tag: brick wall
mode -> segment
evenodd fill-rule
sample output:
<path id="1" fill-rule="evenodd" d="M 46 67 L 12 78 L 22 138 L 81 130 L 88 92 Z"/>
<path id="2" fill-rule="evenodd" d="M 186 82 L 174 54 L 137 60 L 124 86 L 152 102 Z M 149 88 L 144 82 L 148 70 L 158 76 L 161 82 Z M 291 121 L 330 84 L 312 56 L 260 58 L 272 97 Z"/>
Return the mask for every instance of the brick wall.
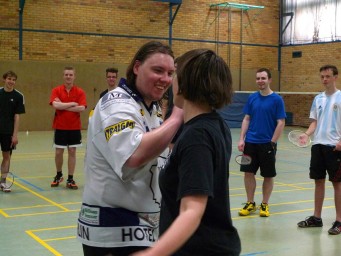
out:
<path id="1" fill-rule="evenodd" d="M 266 8 L 251 10 L 242 13 L 239 9 L 220 9 L 210 8 L 210 4 L 224 2 L 220 0 L 184 0 L 173 23 L 173 35 L 172 46 L 175 54 L 179 55 L 193 48 L 205 47 L 215 50 L 225 59 L 233 70 L 234 80 L 243 83 L 240 88 L 253 88 L 253 72 L 260 67 L 269 67 L 273 72 L 277 72 L 279 68 L 279 54 L 281 58 L 280 91 L 321 91 L 321 87 L 318 75 L 318 67 L 326 63 L 331 63 L 336 65 L 340 68 L 341 49 L 340 42 L 327 44 L 282 47 L 280 54 L 278 49 L 279 23 L 279 1 L 255 0 L 236 2 L 254 5 L 261 5 Z M 167 43 L 169 30 L 169 4 L 147 0 L 69 0 L 65 1 L 47 0 L 31 0 L 25 2 L 23 14 L 23 47 L 22 56 L 24 61 L 53 61 L 67 64 L 71 62 L 92 63 L 117 63 L 126 65 L 133 56 L 137 48 L 151 39 L 161 40 Z M 11 0 L 0 0 L 0 62 L 19 60 L 19 1 Z M 301 100 L 291 99 L 289 94 L 285 97 L 287 109 L 292 109 L 291 104 L 295 104 L 295 109 L 302 111 L 309 102 L 305 102 L 300 106 Z M 294 113 L 295 123 L 305 125 L 304 116 L 309 116 L 307 111 L 299 115 Z M 302 51 L 302 58 L 292 58 L 292 51 Z M 242 78 L 239 77 L 238 69 L 242 69 Z M 36 89 L 45 86 L 37 84 Z M 26 98 L 27 102 L 35 99 Z M 172 7 L 174 15 L 176 7 Z M 278 84 L 273 88 L 280 88 Z"/>
<path id="2" fill-rule="evenodd" d="M 73 1 L 31 0 L 26 2 L 23 13 L 23 60 L 44 60 L 92 62 L 107 62 L 113 61 L 127 64 L 138 47 L 145 42 L 154 38 L 168 42 L 169 24 L 169 4 L 146 0 L 91 0 Z M 211 0 L 184 0 L 173 23 L 173 40 L 172 45 L 177 56 L 190 49 L 201 47 L 214 49 L 227 59 L 230 54 L 232 68 L 240 68 L 240 45 L 240 40 L 247 44 L 260 45 L 276 45 L 278 41 L 278 3 L 267 4 L 270 1 L 239 1 L 249 4 L 264 4 L 266 9 L 252 10 L 243 13 L 242 38 L 240 34 L 241 18 L 241 11 L 234 8 L 229 12 L 227 8 L 222 8 L 219 13 L 215 8 L 210 8 L 210 4 L 222 2 Z M 18 29 L 19 23 L 19 1 L 0 0 L 0 11 L 1 25 L 0 36 L 1 40 L 0 59 L 5 60 L 18 59 L 18 31 L 9 29 Z M 255 69 L 262 65 L 269 66 L 277 70 L 277 48 L 268 49 L 267 47 L 243 46 L 243 53 L 245 60 L 241 68 Z M 220 40 L 220 44 L 215 44 L 216 40 Z M 234 43 L 230 48 L 228 42 Z M 173 9 L 173 15 L 176 9 L 176 5 Z M 263 58 L 256 58 L 261 54 Z"/>

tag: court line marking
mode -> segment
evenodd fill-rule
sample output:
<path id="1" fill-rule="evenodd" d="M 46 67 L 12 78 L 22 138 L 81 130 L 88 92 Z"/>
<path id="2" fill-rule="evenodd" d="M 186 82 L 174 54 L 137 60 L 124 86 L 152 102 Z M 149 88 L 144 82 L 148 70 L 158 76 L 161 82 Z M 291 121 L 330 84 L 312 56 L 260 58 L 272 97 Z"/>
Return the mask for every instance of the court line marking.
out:
<path id="1" fill-rule="evenodd" d="M 42 239 L 37 235 L 35 233 L 43 232 L 48 231 L 54 230 L 69 229 L 69 228 L 76 229 L 77 226 L 75 225 L 71 225 L 73 226 L 63 226 L 59 227 L 47 228 L 31 230 L 26 230 L 25 232 L 30 236 L 42 246 L 48 250 L 53 254 L 56 256 L 62 256 L 62 254 L 60 253 L 46 242 L 54 241 L 58 241 L 70 239 L 76 239 L 76 236 L 72 236 L 56 238 L 46 239 Z"/>
<path id="2" fill-rule="evenodd" d="M 45 204 L 47 205 L 37 205 L 27 206 L 17 207 L 3 208 L 3 210 L 18 210 L 25 209 L 38 208 L 49 207 L 53 207 L 53 205 L 49 204 Z M 81 202 L 69 202 L 67 203 L 63 203 L 59 205 L 72 205 L 81 204 Z"/>
<path id="3" fill-rule="evenodd" d="M 59 211 L 49 212 L 44 212 L 32 213 L 22 214 L 8 215 L 7 219 L 8 218 L 12 218 L 23 217 L 33 216 L 46 215 L 65 213 L 79 212 L 80 210 L 78 209 L 76 210 Z"/>
<path id="4" fill-rule="evenodd" d="M 294 213 L 304 212 L 308 211 L 312 211 L 315 209 L 311 208 L 307 208 L 309 209 L 303 209 L 290 211 L 276 212 L 271 212 L 271 216 L 276 215 L 282 215 Z M 232 220 L 238 220 L 252 218 L 262 218 L 266 219 L 266 217 L 261 217 L 257 214 L 253 214 L 255 215 L 242 216 L 232 217 Z M 334 204 L 333 206 L 325 206 L 321 208 L 323 209 L 328 209 L 335 208 Z"/>
<path id="5" fill-rule="evenodd" d="M 41 239 L 32 232 L 30 231 L 25 231 L 26 233 L 41 245 L 49 251 L 56 256 L 62 256 L 62 254 L 61 254 L 56 250 Z"/>
<path id="6" fill-rule="evenodd" d="M 66 212 L 70 210 L 68 209 L 67 208 L 62 206 L 62 205 L 55 202 L 30 189 L 23 185 L 15 181 L 14 184 L 23 189 L 34 195 L 39 198 L 57 207 L 58 208 L 59 208 Z M 6 217 L 5 214 L 4 216 Z"/>
<path id="7" fill-rule="evenodd" d="M 59 252 L 49 245 L 48 244 L 47 242 L 56 241 L 66 240 L 71 239 L 75 239 L 78 237 L 74 236 L 68 236 L 55 238 L 45 239 L 46 240 L 42 239 L 37 235 L 33 233 L 55 230 L 66 229 L 75 229 L 77 228 L 76 224 L 71 226 L 65 226 L 49 228 L 30 230 L 24 231 L 40 244 L 47 249 L 52 253 L 57 256 L 62 256 Z M 314 208 L 310 208 L 306 209 L 303 209 L 290 211 L 280 212 L 271 213 L 271 215 L 282 215 L 301 212 L 310 211 L 314 210 L 312 209 Z M 259 215 L 253 214 L 255 215 L 244 216 L 232 217 L 232 220 L 237 220 L 253 218 L 259 217 Z M 257 253 L 253 253 L 243 254 L 244 255 L 252 255 L 263 254 L 267 252 L 255 252 Z M 324 206 L 323 209 L 327 209 L 334 208 L 334 206 Z M 312 200 L 302 200 L 304 201 L 299 201 L 294 203 L 298 203 L 308 201 L 314 201 Z M 282 203 L 276 205 L 278 205 L 289 204 L 290 202 L 286 203 Z M 332 200 L 332 198 L 328 198 L 328 200 Z"/>
<path id="8" fill-rule="evenodd" d="M 279 203 L 269 204 L 272 206 L 290 205 L 297 204 L 305 203 L 309 203 L 314 202 L 314 199 L 309 199 L 311 200 L 303 200 L 287 202 Z M 325 198 L 324 201 L 332 201 L 335 199 L 330 197 L 329 198 Z M 239 210 L 241 208 L 231 208 L 231 211 L 235 210 Z M 326 206 L 324 207 L 328 207 L 330 206 Z"/>
<path id="9" fill-rule="evenodd" d="M 49 239 L 45 239 L 42 241 L 48 242 L 67 240 L 72 239 L 76 239 L 76 236 L 67 236 L 69 237 L 54 238 Z"/>

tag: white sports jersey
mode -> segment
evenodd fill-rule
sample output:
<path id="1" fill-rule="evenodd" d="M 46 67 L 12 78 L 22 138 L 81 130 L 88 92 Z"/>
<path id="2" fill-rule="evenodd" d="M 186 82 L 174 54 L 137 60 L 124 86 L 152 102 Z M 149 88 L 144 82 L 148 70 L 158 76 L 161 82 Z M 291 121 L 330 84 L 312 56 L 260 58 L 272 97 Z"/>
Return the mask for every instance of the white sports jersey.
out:
<path id="1" fill-rule="evenodd" d="M 83 202 L 78 221 L 78 239 L 84 244 L 97 247 L 149 246 L 158 239 L 158 227 L 161 197 L 158 184 L 159 167 L 163 164 L 163 160 L 168 152 L 138 169 L 125 168 L 124 164 L 137 148 L 141 142 L 143 134 L 156 128 L 162 123 L 161 112 L 155 104 L 149 111 L 139 96 L 133 92 L 124 84 L 120 84 L 120 86 L 107 94 L 99 101 L 89 122 L 87 138 L 87 147 L 85 159 L 85 166 L 86 182 L 83 195 Z"/>
<path id="2" fill-rule="evenodd" d="M 325 92 L 321 93 L 315 97 L 310 111 L 310 118 L 317 120 L 317 126 L 315 130 L 314 135 L 313 144 L 319 144 L 335 146 L 341 138 L 341 93 L 338 89 L 334 94 L 330 95 L 326 95 Z"/>

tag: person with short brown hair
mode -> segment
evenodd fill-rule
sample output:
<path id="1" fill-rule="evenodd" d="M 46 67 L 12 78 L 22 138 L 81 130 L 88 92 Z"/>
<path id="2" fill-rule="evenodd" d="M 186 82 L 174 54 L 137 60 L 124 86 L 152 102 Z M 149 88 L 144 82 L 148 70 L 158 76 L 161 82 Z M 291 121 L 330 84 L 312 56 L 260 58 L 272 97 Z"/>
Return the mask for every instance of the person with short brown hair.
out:
<path id="1" fill-rule="evenodd" d="M 78 86 L 74 85 L 74 81 L 76 77 L 76 70 L 72 67 L 65 67 L 63 73 L 64 84 L 58 86 L 52 89 L 49 104 L 55 109 L 55 113 L 53 122 L 54 134 L 55 159 L 56 169 L 56 175 L 51 183 L 51 187 L 57 187 L 64 180 L 62 171 L 64 150 L 68 149 L 68 161 L 67 165 L 68 171 L 68 176 L 66 184 L 66 187 L 70 189 L 79 189 L 74 179 L 74 175 L 76 164 L 76 148 L 82 146 L 81 123 L 80 113 L 86 109 L 87 105 L 85 91 Z"/>
<path id="2" fill-rule="evenodd" d="M 18 142 L 19 120 L 19 115 L 25 113 L 25 104 L 24 95 L 20 92 L 14 88 L 17 80 L 17 75 L 12 71 L 7 71 L 3 76 L 4 86 L 0 90 L 0 141 L 2 154 L 1 173 L 0 186 L 0 190 L 4 192 L 11 192 L 11 188 L 6 185 L 6 178 L 9 171 L 12 151 L 15 149 Z"/>
<path id="3" fill-rule="evenodd" d="M 328 172 L 329 180 L 333 184 L 334 194 L 334 199 L 336 214 L 336 219 L 332 226 L 327 232 L 331 235 L 337 235 L 341 233 L 341 166 L 340 162 L 341 158 L 341 92 L 336 86 L 336 82 L 338 78 L 338 70 L 336 66 L 332 65 L 325 65 L 320 68 L 320 79 L 325 91 L 315 96 L 310 112 L 310 118 L 312 121 L 309 127 L 304 134 L 302 139 L 307 139 L 309 135 L 314 135 L 314 140 L 311 149 L 310 171 L 309 175 L 311 179 L 314 179 L 315 183 L 314 211 L 313 215 L 298 223 L 298 227 L 304 228 L 315 227 L 323 227 L 322 216 L 322 209 L 325 193 L 325 186 L 326 176 Z"/>
<path id="4" fill-rule="evenodd" d="M 101 92 L 100 94 L 100 98 L 102 98 L 107 92 L 111 91 L 117 87 L 117 81 L 116 83 L 118 76 L 118 69 L 116 68 L 107 68 L 106 71 L 107 89 Z"/>

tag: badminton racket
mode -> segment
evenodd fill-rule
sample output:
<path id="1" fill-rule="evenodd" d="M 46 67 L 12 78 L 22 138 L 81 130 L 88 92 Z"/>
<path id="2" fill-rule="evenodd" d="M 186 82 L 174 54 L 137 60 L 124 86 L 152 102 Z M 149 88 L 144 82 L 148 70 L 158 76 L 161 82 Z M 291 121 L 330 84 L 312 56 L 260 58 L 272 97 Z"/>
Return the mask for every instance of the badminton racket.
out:
<path id="1" fill-rule="evenodd" d="M 238 155 L 235 157 L 235 161 L 240 165 L 247 165 L 251 164 L 252 160 L 252 159 L 249 155 L 241 154 L 242 155 Z"/>
<path id="2" fill-rule="evenodd" d="M 293 130 L 288 134 L 288 138 L 290 142 L 294 145 L 298 147 L 302 147 L 303 148 L 308 147 L 311 143 L 312 142 L 310 136 L 309 136 L 304 132 L 300 130 Z"/>

